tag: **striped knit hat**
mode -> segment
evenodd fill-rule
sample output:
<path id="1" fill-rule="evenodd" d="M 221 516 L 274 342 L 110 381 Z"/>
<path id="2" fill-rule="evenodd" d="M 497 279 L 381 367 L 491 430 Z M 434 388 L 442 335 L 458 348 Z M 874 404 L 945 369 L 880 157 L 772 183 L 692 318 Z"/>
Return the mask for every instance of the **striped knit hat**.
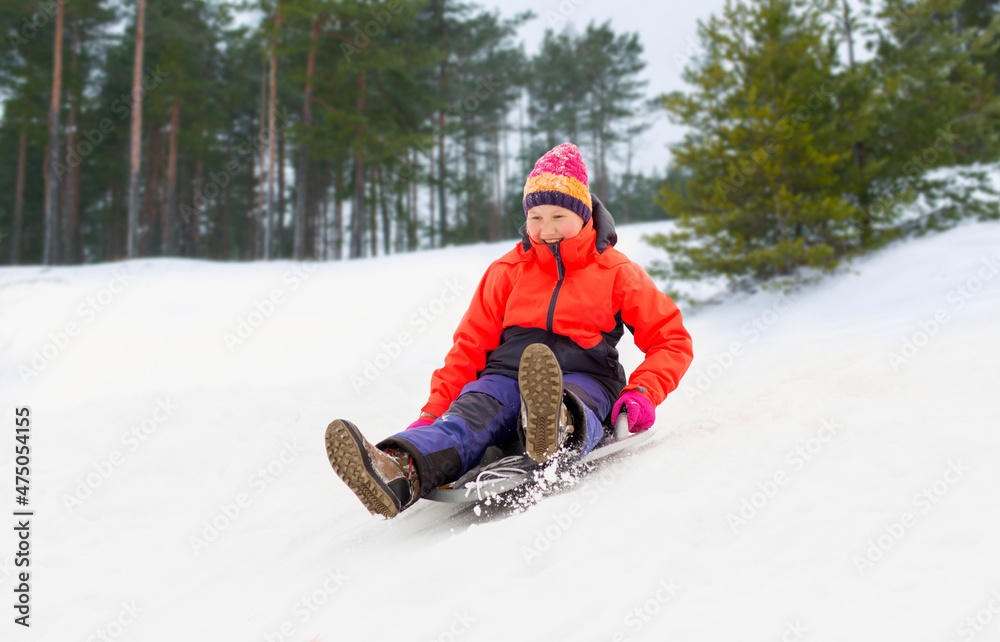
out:
<path id="1" fill-rule="evenodd" d="M 556 205 L 577 213 L 586 223 L 592 217 L 592 203 L 588 185 L 587 168 L 577 147 L 571 143 L 564 143 L 552 149 L 537 161 L 524 187 L 523 205 L 525 213 L 533 207 L 540 205 Z"/>

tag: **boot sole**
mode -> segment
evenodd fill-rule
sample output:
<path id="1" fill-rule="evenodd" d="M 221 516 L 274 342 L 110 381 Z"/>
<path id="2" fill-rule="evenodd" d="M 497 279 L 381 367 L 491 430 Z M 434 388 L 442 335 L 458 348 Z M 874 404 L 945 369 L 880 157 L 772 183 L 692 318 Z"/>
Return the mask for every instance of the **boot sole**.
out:
<path id="1" fill-rule="evenodd" d="M 371 463 L 364 446 L 364 438 L 352 423 L 337 419 L 333 421 L 326 430 L 325 441 L 328 457 L 334 471 L 359 499 L 372 515 L 381 515 L 391 519 L 399 512 L 392 498 L 376 480 L 377 474 L 371 467 Z"/>
<path id="2" fill-rule="evenodd" d="M 521 398 L 527 412 L 527 421 L 524 427 L 526 451 L 530 458 L 539 463 L 545 463 L 554 456 L 558 448 L 558 431 L 563 389 L 563 377 L 561 369 L 552 351 L 543 344 L 528 345 L 520 359 L 518 379 Z"/>

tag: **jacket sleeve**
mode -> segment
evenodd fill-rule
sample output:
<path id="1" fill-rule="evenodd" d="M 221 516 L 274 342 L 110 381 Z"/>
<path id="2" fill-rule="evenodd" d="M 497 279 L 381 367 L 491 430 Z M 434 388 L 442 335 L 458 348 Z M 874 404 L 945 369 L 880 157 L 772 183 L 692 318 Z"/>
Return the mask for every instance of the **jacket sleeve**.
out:
<path id="1" fill-rule="evenodd" d="M 503 328 L 503 318 L 506 300 L 510 293 L 511 277 L 508 271 L 509 266 L 498 261 L 491 264 L 482 278 L 454 335 L 453 345 L 446 356 L 444 366 L 436 370 L 432 376 L 430 396 L 425 406 L 421 409 L 422 413 L 437 418 L 444 413 L 466 384 L 474 380 L 484 368 L 488 354 L 499 346 Z"/>
<path id="2" fill-rule="evenodd" d="M 692 339 L 683 325 L 680 311 L 672 299 L 658 289 L 650 277 L 640 265 L 631 262 L 622 267 L 617 276 L 616 285 L 622 303 L 620 308 L 623 321 L 633 333 L 636 346 L 645 353 L 645 358 L 631 375 L 624 391 L 634 391 L 646 395 L 655 406 L 659 405 L 678 385 L 693 359 Z"/>

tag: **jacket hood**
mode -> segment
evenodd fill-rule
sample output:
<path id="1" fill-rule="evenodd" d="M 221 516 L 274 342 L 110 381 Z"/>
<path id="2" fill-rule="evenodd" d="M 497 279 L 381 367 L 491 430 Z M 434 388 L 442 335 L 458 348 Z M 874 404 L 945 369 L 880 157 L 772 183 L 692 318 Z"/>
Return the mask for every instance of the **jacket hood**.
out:
<path id="1" fill-rule="evenodd" d="M 591 220 L 596 234 L 595 241 L 595 248 L 599 254 L 604 252 L 609 246 L 614 246 L 617 242 L 618 238 L 615 230 L 613 218 L 601 201 L 591 192 L 592 206 L 592 216 Z M 532 246 L 530 238 L 526 232 L 526 223 L 519 228 L 522 239 L 522 247 L 526 252 L 530 250 Z"/>

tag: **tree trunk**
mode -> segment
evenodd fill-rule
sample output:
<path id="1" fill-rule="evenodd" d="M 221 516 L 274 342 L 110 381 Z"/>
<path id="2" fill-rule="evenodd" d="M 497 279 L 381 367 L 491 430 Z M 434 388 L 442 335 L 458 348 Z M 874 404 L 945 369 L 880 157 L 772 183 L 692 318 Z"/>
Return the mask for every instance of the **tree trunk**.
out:
<path id="1" fill-rule="evenodd" d="M 430 207 L 429 224 L 429 245 L 431 249 L 436 248 L 436 236 L 435 232 L 436 222 L 436 189 L 435 180 L 434 147 L 429 148 L 428 174 Z"/>
<path id="2" fill-rule="evenodd" d="M 507 133 L 508 127 L 507 115 L 506 111 L 501 117 L 502 160 L 501 158 L 502 175 L 500 205 L 500 238 L 504 238 L 505 234 L 504 225 L 507 203 L 506 204 L 507 193 L 509 189 L 509 183 L 508 166 L 509 160 L 508 137 Z"/>
<path id="3" fill-rule="evenodd" d="M 238 256 L 252 260 L 257 258 L 256 251 L 256 228 L 258 216 L 257 197 L 258 192 L 255 171 L 257 156 L 256 152 L 249 154 L 247 198 L 245 211 L 244 223 L 246 231 L 246 238 L 244 242 L 238 245 Z"/>
<path id="4" fill-rule="evenodd" d="M 79 138 L 78 125 L 78 95 L 70 96 L 70 104 L 67 125 L 66 160 L 67 170 L 65 183 L 62 197 L 61 250 L 60 262 L 68 264 L 77 262 L 76 255 L 76 238 L 78 226 L 78 204 L 79 180 L 80 166 L 73 167 L 72 164 Z"/>
<path id="5" fill-rule="evenodd" d="M 256 182 L 256 202 L 254 210 L 255 214 L 253 245 L 253 258 L 257 259 L 263 257 L 263 240 L 265 235 L 263 228 L 265 222 L 266 194 L 264 159 L 259 159 L 257 163 L 260 167 L 259 178 Z M 259 156 L 259 145 L 264 139 L 267 117 L 267 68 L 262 64 L 261 69 L 260 116 L 258 138 L 255 144 L 254 157 Z"/>
<path id="6" fill-rule="evenodd" d="M 112 242 L 111 240 L 109 259 L 118 260 L 127 255 L 127 207 L 125 186 L 116 182 L 112 187 L 111 192 Z"/>
<path id="7" fill-rule="evenodd" d="M 127 257 L 134 258 L 137 254 L 137 248 L 139 218 L 139 191 L 141 156 L 141 133 L 142 127 L 141 92 L 134 90 L 141 87 L 144 44 L 144 29 L 146 0 L 138 0 L 136 19 L 135 50 L 133 68 L 131 112 L 131 127 L 129 189 L 127 239 Z"/>
<path id="8" fill-rule="evenodd" d="M 308 139 L 312 125 L 312 86 L 315 68 L 317 45 L 321 21 L 321 17 L 317 15 L 313 23 L 310 42 L 310 48 L 307 60 L 306 82 L 303 111 L 304 140 L 299 149 L 299 162 L 296 174 L 296 195 L 297 199 L 293 229 L 294 240 L 293 245 L 293 258 L 298 261 L 302 258 L 304 247 L 304 233 L 308 191 L 308 162 L 309 152 Z"/>
<path id="9" fill-rule="evenodd" d="M 384 181 L 384 177 L 383 166 L 377 167 L 377 184 L 382 217 L 383 239 L 383 249 L 386 256 L 390 255 L 392 239 L 390 219 L 386 194 L 386 185 Z"/>
<path id="10" fill-rule="evenodd" d="M 378 226 L 377 214 L 378 208 L 378 196 L 377 191 L 378 185 L 376 167 L 371 167 L 370 188 L 370 251 L 372 257 L 378 257 L 378 251 L 377 234 Z"/>
<path id="11" fill-rule="evenodd" d="M 631 212 L 630 212 L 632 192 L 632 176 L 631 172 L 633 153 L 633 140 L 630 135 L 627 145 L 627 154 L 625 175 L 623 182 L 625 187 L 623 196 L 624 206 L 624 223 L 631 223 Z M 605 194 L 601 194 L 602 198 L 607 196 Z"/>
<path id="12" fill-rule="evenodd" d="M 285 150 L 284 129 L 278 131 L 277 138 L 278 159 L 277 164 L 277 219 L 276 223 L 277 235 L 275 256 L 284 256 L 284 239 L 286 226 L 284 220 L 285 206 L 286 202 L 285 195 Z"/>
<path id="13" fill-rule="evenodd" d="M 858 202 L 861 208 L 866 210 L 870 204 L 869 196 L 865 178 L 865 169 L 867 157 L 864 140 L 856 140 L 853 145 L 858 184 Z M 853 71 L 855 64 L 854 42 L 853 35 L 853 22 L 850 12 L 850 7 L 847 0 L 842 0 L 843 24 L 844 33 L 848 48 L 849 69 Z M 860 231 L 862 245 L 867 247 L 871 244 L 872 232 L 870 226 L 863 226 Z"/>
<path id="14" fill-rule="evenodd" d="M 439 216 L 438 223 L 438 234 L 440 241 L 440 246 L 444 246 L 447 234 L 446 225 L 446 177 L 447 173 L 446 164 L 445 141 L 445 113 L 442 109 L 439 114 L 439 131 L 440 133 L 438 155 L 438 212 Z M 442 91 L 444 85 L 442 80 Z"/>
<path id="15" fill-rule="evenodd" d="M 193 185 L 191 175 L 188 171 L 188 157 L 186 154 L 180 161 L 179 169 L 177 172 L 177 194 L 175 202 L 186 201 L 185 190 L 190 195 Z M 187 240 L 182 230 L 177 216 L 174 214 L 171 219 L 172 220 L 171 227 L 173 243 L 173 256 L 184 256 L 187 249 Z"/>
<path id="16" fill-rule="evenodd" d="M 344 235 L 343 216 L 343 200 L 342 196 L 343 184 L 343 165 L 338 163 L 335 175 L 335 186 L 334 199 L 335 197 L 334 212 L 333 246 L 334 260 L 342 260 L 343 256 L 343 239 Z"/>
<path id="17" fill-rule="evenodd" d="M 853 26 L 849 11 L 849 6 L 846 0 L 842 0 L 843 22 L 845 36 L 848 46 L 848 53 L 849 67 L 853 68 L 855 64 L 853 37 Z"/>
<path id="18" fill-rule="evenodd" d="M 354 202 L 352 210 L 352 232 L 350 258 L 361 258 L 363 254 L 363 237 L 365 224 L 364 164 L 362 148 L 362 141 L 356 139 L 354 158 Z M 365 98 L 364 90 L 365 86 L 365 72 L 359 75 L 359 91 L 357 103 L 357 111 L 360 120 L 364 112 Z"/>
<path id="19" fill-rule="evenodd" d="M 445 112 L 443 108 L 439 111 L 438 120 L 439 141 L 438 146 L 438 177 L 439 217 L 438 232 L 441 246 L 445 245 L 447 233 L 446 222 L 447 218 L 446 203 L 446 174 L 445 131 L 446 119 Z M 447 45 L 446 41 L 445 0 L 438 0 L 434 3 L 438 29 L 438 37 L 441 51 L 445 53 Z M 439 96 L 442 100 L 446 100 L 446 91 L 448 71 L 446 60 L 441 60 L 439 72 Z"/>
<path id="20" fill-rule="evenodd" d="M 228 180 L 223 190 L 223 194 L 224 202 L 222 212 L 222 218 L 221 251 L 223 260 L 230 260 L 231 258 L 229 245 L 231 236 L 231 190 L 232 180 Z M 232 143 L 230 138 L 227 142 L 227 147 L 226 158 L 232 158 Z"/>
<path id="21" fill-rule="evenodd" d="M 204 204 L 203 183 L 204 164 L 203 159 L 203 150 L 199 148 L 196 162 L 192 205 L 192 219 L 185 222 L 188 228 L 186 236 L 187 240 L 187 248 L 186 255 L 196 258 L 200 257 L 200 222 L 202 210 L 201 205 L 194 201 L 199 200 Z M 231 180 L 228 180 L 224 191 L 228 200 L 228 190 Z M 219 200 L 216 200 L 216 211 L 220 210 Z M 205 129 L 203 123 L 202 132 L 202 140 L 204 140 Z M 217 242 L 224 243 L 222 239 L 216 238 Z"/>
<path id="22" fill-rule="evenodd" d="M 497 114 L 497 122 L 493 130 L 492 152 L 493 196 L 491 200 L 491 210 L 489 214 L 490 218 L 488 228 L 488 240 L 492 242 L 500 240 L 500 225 L 502 193 L 500 163 L 500 120 L 501 116 Z"/>
<path id="23" fill-rule="evenodd" d="M 74 81 L 73 93 L 69 96 L 70 104 L 67 127 L 66 161 L 68 176 L 63 197 L 61 256 L 61 263 L 78 263 L 78 230 L 79 186 L 80 166 L 73 167 L 74 157 L 79 138 L 78 126 L 79 118 L 80 88 L 81 83 L 77 80 L 77 74 L 80 43 L 79 17 L 74 19 L 72 38 L 71 77 Z"/>
<path id="24" fill-rule="evenodd" d="M 365 225 L 364 220 L 365 216 L 364 203 L 364 167 L 362 155 L 358 151 L 354 158 L 354 194 L 352 207 L 351 238 L 349 258 L 361 258 L 363 254 L 363 237 Z"/>
<path id="25" fill-rule="evenodd" d="M 320 216 L 319 226 L 320 230 L 321 247 L 313 249 L 312 256 L 317 258 L 322 257 L 322 260 L 326 260 L 328 254 L 329 240 L 329 187 L 328 178 L 326 177 L 327 163 L 324 162 L 323 167 L 324 176 L 321 182 L 323 187 L 322 192 Z"/>
<path id="26" fill-rule="evenodd" d="M 65 11 L 63 3 L 57 3 L 52 84 L 48 120 L 49 146 L 48 161 L 45 173 L 44 216 L 43 261 L 44 265 L 51 265 L 56 261 L 58 253 L 58 201 L 60 177 L 57 172 L 59 153 L 59 114 L 61 102 L 62 66 L 62 51 L 64 16 Z"/>
<path id="27" fill-rule="evenodd" d="M 608 198 L 608 182 L 607 163 L 606 159 L 607 155 L 607 144 L 605 136 L 601 135 L 599 136 L 600 158 L 600 174 L 601 198 Z"/>
<path id="28" fill-rule="evenodd" d="M 267 223 L 265 233 L 265 244 L 264 257 L 266 261 L 271 258 L 273 238 L 272 238 L 275 221 L 275 164 L 277 143 L 276 138 L 276 100 L 277 68 L 277 46 L 278 34 L 282 20 L 280 0 L 277 2 L 274 30 L 271 42 L 268 115 L 268 167 L 267 190 Z"/>
<path id="29" fill-rule="evenodd" d="M 313 255 L 316 250 L 314 229 L 320 205 L 319 201 L 320 191 L 318 187 L 317 172 L 321 170 L 324 165 L 325 161 L 320 161 L 319 165 L 308 164 L 309 175 L 304 187 L 308 190 L 305 196 L 306 206 L 303 223 L 303 239 L 302 256 L 307 257 Z"/>
<path id="30" fill-rule="evenodd" d="M 174 214 L 176 203 L 177 171 L 177 144 L 179 129 L 180 106 L 176 90 L 174 91 L 170 130 L 167 172 L 166 198 L 161 217 L 161 255 L 170 257 L 174 252 L 173 240 Z"/>
<path id="31" fill-rule="evenodd" d="M 155 213 L 158 206 L 160 185 L 159 180 L 160 173 L 161 139 L 161 126 L 157 123 L 153 130 L 149 154 L 149 167 L 146 178 L 141 217 L 141 229 L 145 232 L 139 236 L 139 246 L 141 254 L 146 256 L 150 255 L 153 233 L 155 229 Z"/>
<path id="32" fill-rule="evenodd" d="M 199 138 L 192 200 L 192 219 L 184 221 L 186 227 L 184 235 L 185 255 L 197 258 L 201 257 L 201 229 L 202 207 L 206 201 L 204 197 L 204 156 L 207 127 L 206 116 L 208 101 L 208 87 L 210 82 L 211 60 L 205 66 L 200 111 Z M 219 214 L 223 209 L 221 196 L 213 197 L 216 215 L 209 240 L 210 247 L 207 251 L 207 257 L 219 257 L 220 247 L 228 248 L 228 238 L 225 242 L 220 236 L 218 228 Z M 226 207 L 228 207 L 228 190 L 232 183 L 231 176 L 224 187 L 217 186 L 225 193 Z M 226 158 L 232 158 L 228 151 Z M 226 146 L 231 149 L 229 141 Z M 224 261 L 229 258 L 226 254 Z"/>
<path id="33" fill-rule="evenodd" d="M 409 212 L 410 220 L 408 227 L 408 251 L 414 251 L 418 249 L 418 213 L 419 183 L 417 179 L 418 173 L 417 169 L 419 160 L 416 150 L 411 150 L 413 168 L 415 168 L 414 175 L 414 179 L 410 184 L 410 191 L 411 195 Z"/>
<path id="34" fill-rule="evenodd" d="M 464 237 L 471 241 L 475 239 L 480 222 L 479 201 L 476 197 L 476 190 L 475 185 L 477 178 L 476 174 L 474 138 L 473 140 L 474 119 L 471 113 L 465 112 L 463 117 L 464 125 L 464 137 L 465 141 L 464 150 L 465 172 L 464 170 L 466 199 L 464 217 L 457 212 L 455 217 L 456 221 L 455 227 L 457 235 L 464 233 Z M 456 236 L 456 242 L 460 242 L 463 237 Z"/>
<path id="35" fill-rule="evenodd" d="M 404 201 L 404 191 L 396 191 L 395 219 L 394 252 L 398 254 L 406 251 L 406 242 L 408 235 L 408 209 L 407 204 L 409 192 L 409 184 L 405 184 L 405 191 L 406 197 Z"/>
<path id="36" fill-rule="evenodd" d="M 24 190 L 26 179 L 26 165 L 27 131 L 26 119 L 22 118 L 22 122 L 19 140 L 15 194 L 15 201 L 10 256 L 10 265 L 18 265 L 20 261 L 20 249 L 23 226 L 24 196 Z"/>

